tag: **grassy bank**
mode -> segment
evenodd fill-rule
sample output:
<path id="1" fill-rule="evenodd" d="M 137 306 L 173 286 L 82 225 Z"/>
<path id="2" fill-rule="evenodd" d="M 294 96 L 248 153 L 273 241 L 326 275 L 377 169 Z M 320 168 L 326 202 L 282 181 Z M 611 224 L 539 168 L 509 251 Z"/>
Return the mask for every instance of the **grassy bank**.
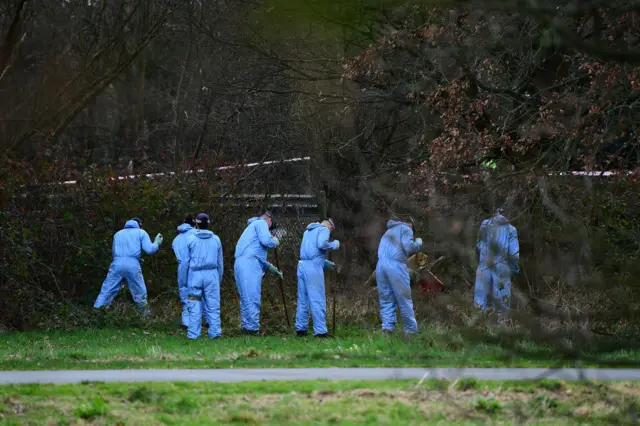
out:
<path id="1" fill-rule="evenodd" d="M 623 383 L 570 385 L 559 382 L 515 383 L 464 381 L 451 382 L 442 381 L 408 382 L 299 382 L 224 384 L 210 383 L 88 384 L 56 386 L 0 386 L 0 416 L 6 424 L 68 424 L 87 421 L 93 424 L 292 424 L 487 424 L 631 424 L 633 420 L 630 410 L 640 394 L 640 384 Z"/>
<path id="2" fill-rule="evenodd" d="M 335 339 L 298 338 L 294 336 L 272 336 L 260 337 L 230 336 L 212 341 L 205 338 L 198 341 L 188 341 L 182 331 L 129 329 L 125 330 L 97 329 L 91 330 L 15 333 L 0 335 L 0 370 L 151 368 L 305 367 L 465 366 L 470 367 L 509 366 L 575 366 L 575 360 L 559 361 L 557 353 L 549 347 L 538 346 L 524 341 L 517 342 L 515 348 L 507 349 L 503 346 L 469 342 L 449 331 L 428 329 L 407 342 L 399 336 L 388 338 L 375 331 L 344 331 Z M 623 366 L 631 364 L 640 359 L 640 351 L 618 351 L 600 356 L 600 362 L 588 362 L 581 365 Z"/>

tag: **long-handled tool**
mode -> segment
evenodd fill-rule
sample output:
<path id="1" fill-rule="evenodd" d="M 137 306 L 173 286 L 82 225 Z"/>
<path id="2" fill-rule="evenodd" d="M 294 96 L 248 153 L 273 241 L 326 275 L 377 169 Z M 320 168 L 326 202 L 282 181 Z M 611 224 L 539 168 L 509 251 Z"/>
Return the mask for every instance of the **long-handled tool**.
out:
<path id="1" fill-rule="evenodd" d="M 288 312 L 285 295 L 284 288 L 284 278 L 281 278 L 278 280 L 282 299 L 286 318 L 288 327 L 291 327 L 291 324 Z M 278 250 L 277 247 L 274 249 L 275 255 L 276 267 L 281 271 L 279 260 Z"/>
<path id="2" fill-rule="evenodd" d="M 332 334 L 335 335 L 336 329 L 336 298 L 337 276 L 338 274 L 336 269 L 332 272 L 334 273 L 330 291 L 332 299 Z M 328 260 L 332 262 L 331 255 L 331 251 L 328 254 Z"/>
<path id="3" fill-rule="evenodd" d="M 332 287 L 332 333 L 335 337 L 336 329 L 336 296 L 337 278 L 338 274 L 337 271 L 334 271 L 334 279 Z"/>

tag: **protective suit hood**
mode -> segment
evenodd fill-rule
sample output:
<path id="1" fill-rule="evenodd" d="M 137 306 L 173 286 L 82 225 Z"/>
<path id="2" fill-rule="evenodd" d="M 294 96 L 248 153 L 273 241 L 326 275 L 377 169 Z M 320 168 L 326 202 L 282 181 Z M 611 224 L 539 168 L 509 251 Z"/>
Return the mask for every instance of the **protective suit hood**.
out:
<path id="1" fill-rule="evenodd" d="M 137 221 L 133 220 L 128 220 L 125 224 L 124 228 L 127 229 L 139 229 L 140 227 Z"/>
<path id="2" fill-rule="evenodd" d="M 498 214 L 491 219 L 491 223 L 495 225 L 505 225 L 509 224 L 509 220 L 504 216 L 500 214 Z"/>
<path id="3" fill-rule="evenodd" d="M 214 235 L 215 234 L 211 231 L 209 230 L 198 230 L 195 232 L 195 236 L 198 238 L 203 239 L 209 239 L 213 237 Z"/>
<path id="4" fill-rule="evenodd" d="M 254 222 L 263 218 L 259 217 L 252 217 L 254 218 L 250 218 L 247 223 L 249 225 Z"/>
<path id="5" fill-rule="evenodd" d="M 387 225 L 387 229 L 391 229 L 397 226 L 403 226 L 401 225 L 410 226 L 404 222 L 400 221 L 392 220 L 388 220 Z"/>
<path id="6" fill-rule="evenodd" d="M 324 226 L 320 223 L 316 222 L 317 223 L 312 223 L 307 226 L 306 230 L 310 231 L 312 230 Z"/>
<path id="7" fill-rule="evenodd" d="M 184 223 L 179 226 L 178 225 L 177 231 L 182 234 L 191 230 L 194 229 L 191 225 L 187 223 Z"/>

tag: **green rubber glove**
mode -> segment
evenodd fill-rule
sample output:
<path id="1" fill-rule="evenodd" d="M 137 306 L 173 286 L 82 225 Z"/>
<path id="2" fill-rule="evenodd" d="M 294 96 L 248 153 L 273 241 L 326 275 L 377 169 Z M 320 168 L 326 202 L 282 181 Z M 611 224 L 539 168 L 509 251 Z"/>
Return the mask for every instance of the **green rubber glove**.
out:
<path id="1" fill-rule="evenodd" d="M 268 270 L 270 273 L 282 280 L 283 279 L 283 275 L 282 271 L 281 271 L 273 265 L 271 265 Z"/>
<path id="2" fill-rule="evenodd" d="M 410 282 L 412 286 L 416 284 L 419 280 L 420 276 L 420 274 L 417 270 L 409 268 Z"/>
<path id="3" fill-rule="evenodd" d="M 324 265 L 324 269 L 329 270 L 329 271 L 336 270 L 337 273 L 340 273 L 342 266 L 331 261 L 327 260 L 325 260 Z"/>

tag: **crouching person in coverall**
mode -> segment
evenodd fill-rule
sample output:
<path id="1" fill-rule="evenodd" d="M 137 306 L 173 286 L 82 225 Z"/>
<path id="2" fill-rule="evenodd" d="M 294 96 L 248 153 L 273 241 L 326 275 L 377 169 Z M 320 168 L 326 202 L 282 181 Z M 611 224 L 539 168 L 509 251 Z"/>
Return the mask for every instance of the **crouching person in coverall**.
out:
<path id="1" fill-rule="evenodd" d="M 300 252 L 300 259 L 297 270 L 298 286 L 296 321 L 296 332 L 298 336 L 306 336 L 309 322 L 309 308 L 311 311 L 315 337 L 329 337 L 326 324 L 326 302 L 324 269 L 333 270 L 337 266 L 326 259 L 328 252 L 339 248 L 340 244 L 337 240 L 329 242 L 330 234 L 336 229 L 333 220 L 329 218 L 319 223 L 311 223 L 304 232 Z"/>
<path id="2" fill-rule="evenodd" d="M 109 307 L 122 286 L 122 281 L 126 280 L 133 299 L 139 311 L 145 316 L 151 315 L 147 300 L 147 291 L 142 272 L 140 260 L 143 251 L 148 254 L 156 253 L 163 241 L 162 235 L 158 233 L 152 244 L 148 233 L 142 229 L 141 219 L 135 218 L 127 221 L 123 229 L 115 234 L 112 246 L 113 260 L 99 294 L 94 304 L 94 309 Z"/>
<path id="3" fill-rule="evenodd" d="M 417 252 L 422 247 L 422 239 L 418 238 L 414 239 L 414 230 L 413 219 L 407 223 L 390 219 L 387 224 L 387 229 L 380 242 L 378 252 L 378 261 L 376 269 L 376 276 L 379 298 L 383 332 L 389 333 L 394 331 L 396 326 L 396 307 L 399 308 L 405 334 L 413 334 L 418 332 L 411 295 L 410 278 L 410 272 L 406 264 L 407 258 Z"/>
<path id="4" fill-rule="evenodd" d="M 203 304 L 206 323 L 209 323 L 208 337 L 212 339 L 221 337 L 220 302 L 220 286 L 223 276 L 223 256 L 222 245 L 219 237 L 209 230 L 209 216 L 201 212 L 196 218 L 196 231 L 189 238 L 188 245 L 188 311 L 189 317 L 187 337 L 192 340 L 200 338 L 202 328 Z"/>
<path id="5" fill-rule="evenodd" d="M 474 304 L 483 310 L 493 307 L 500 317 L 500 322 L 504 322 L 510 308 L 511 296 L 511 276 L 519 274 L 519 242 L 516 228 L 512 226 L 504 215 L 502 209 L 498 209 L 495 215 L 491 218 L 483 221 L 480 227 L 476 249 L 479 254 L 479 263 L 476 275 L 474 299 Z"/>
<path id="6" fill-rule="evenodd" d="M 234 274 L 239 295 L 242 333 L 249 335 L 258 335 L 260 328 L 261 284 L 263 275 L 267 271 L 281 278 L 283 273 L 267 261 L 267 250 L 276 248 L 279 243 L 278 238 L 272 236 L 269 231 L 273 223 L 273 215 L 267 211 L 259 217 L 250 218 L 247 225 L 237 243 L 235 253 Z"/>
<path id="7" fill-rule="evenodd" d="M 189 238 L 195 231 L 194 227 L 195 223 L 191 214 L 185 215 L 184 222 L 177 228 L 178 234 L 171 245 L 178 262 L 178 294 L 182 305 L 181 326 L 186 329 L 189 323 L 189 319 L 187 303 L 188 297 L 188 286 L 187 284 L 189 264 L 186 260 L 188 256 L 188 244 Z"/>

